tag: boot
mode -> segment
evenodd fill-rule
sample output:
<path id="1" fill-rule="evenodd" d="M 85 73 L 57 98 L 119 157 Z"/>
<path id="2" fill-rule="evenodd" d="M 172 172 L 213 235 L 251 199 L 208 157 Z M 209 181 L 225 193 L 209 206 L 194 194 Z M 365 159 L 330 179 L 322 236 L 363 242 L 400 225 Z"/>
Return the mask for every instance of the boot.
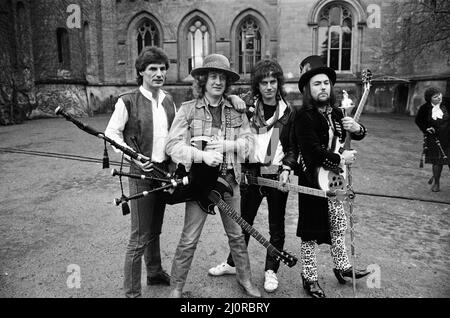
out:
<path id="1" fill-rule="evenodd" d="M 439 192 L 440 190 L 440 185 L 439 181 L 435 180 L 437 179 L 435 178 L 434 177 L 433 182 L 431 189 L 432 192 Z"/>
<path id="2" fill-rule="evenodd" d="M 160 271 L 162 272 L 159 272 L 150 276 L 147 276 L 147 284 L 148 286 L 153 285 L 163 285 L 170 286 L 170 276 L 164 271 Z"/>
<path id="3" fill-rule="evenodd" d="M 344 277 L 352 278 L 353 276 L 352 271 L 352 267 L 350 267 L 350 268 L 344 271 L 345 270 L 339 270 L 335 268 L 333 268 L 333 271 L 336 277 L 340 284 L 344 284 L 346 283 L 346 279 L 345 281 Z M 364 270 L 359 269 L 355 269 L 355 279 L 359 279 L 366 276 L 370 274 L 370 272 L 364 269 Z"/>
<path id="4" fill-rule="evenodd" d="M 182 289 L 180 289 L 176 288 L 172 290 L 169 296 L 169 298 L 182 298 Z"/>
<path id="5" fill-rule="evenodd" d="M 302 281 L 303 285 L 303 287 L 310 296 L 314 298 L 326 298 L 324 291 L 323 291 L 318 282 L 319 281 L 309 281 L 301 274 Z"/>
<path id="6" fill-rule="evenodd" d="M 238 284 L 243 290 L 246 294 L 248 296 L 256 298 L 261 298 L 261 294 L 259 290 L 249 281 L 243 282 L 238 281 Z"/>

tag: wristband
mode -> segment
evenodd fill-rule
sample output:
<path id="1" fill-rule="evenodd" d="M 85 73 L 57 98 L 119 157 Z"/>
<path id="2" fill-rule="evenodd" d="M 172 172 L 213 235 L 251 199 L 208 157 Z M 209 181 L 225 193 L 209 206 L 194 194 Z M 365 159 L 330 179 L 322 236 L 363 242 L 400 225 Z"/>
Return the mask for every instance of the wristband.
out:
<path id="1" fill-rule="evenodd" d="M 283 164 L 282 168 L 282 172 L 287 171 L 290 173 L 291 172 L 291 168 L 288 166 L 284 166 Z"/>
<path id="2" fill-rule="evenodd" d="M 363 135 L 364 133 L 364 129 L 362 125 L 360 125 L 360 128 L 358 132 L 357 131 L 357 135 Z"/>

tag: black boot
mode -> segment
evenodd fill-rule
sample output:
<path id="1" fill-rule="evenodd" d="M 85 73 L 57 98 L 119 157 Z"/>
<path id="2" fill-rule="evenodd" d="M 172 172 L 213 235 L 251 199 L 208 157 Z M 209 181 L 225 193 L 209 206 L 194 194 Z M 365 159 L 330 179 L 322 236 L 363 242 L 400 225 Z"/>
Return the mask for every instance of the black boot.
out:
<path id="1" fill-rule="evenodd" d="M 340 284 L 344 284 L 346 283 L 346 279 L 345 281 L 344 277 L 352 278 L 353 276 L 352 271 L 352 267 L 350 267 L 350 268 L 344 271 L 343 270 L 339 270 L 335 268 L 333 268 L 333 271 L 336 277 Z M 355 269 L 355 279 L 359 279 L 366 276 L 370 274 L 370 271 L 368 271 L 365 269 L 363 270 L 359 269 Z"/>
<path id="2" fill-rule="evenodd" d="M 147 285 L 163 285 L 170 286 L 170 276 L 164 271 L 160 271 L 162 272 L 159 272 L 150 276 L 147 276 Z"/>
<path id="3" fill-rule="evenodd" d="M 310 296 L 314 298 L 324 298 L 326 297 L 324 292 L 317 281 L 310 281 L 306 280 L 302 273 L 301 275 L 302 279 L 303 287 Z"/>

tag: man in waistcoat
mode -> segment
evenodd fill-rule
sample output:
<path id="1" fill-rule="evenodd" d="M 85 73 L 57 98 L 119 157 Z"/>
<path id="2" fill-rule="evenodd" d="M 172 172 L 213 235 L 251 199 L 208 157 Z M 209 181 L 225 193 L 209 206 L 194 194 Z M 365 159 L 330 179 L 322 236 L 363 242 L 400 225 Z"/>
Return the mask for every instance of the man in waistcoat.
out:
<path id="1" fill-rule="evenodd" d="M 169 162 L 165 149 L 169 129 L 175 116 L 176 108 L 171 95 L 162 89 L 169 66 L 168 56 L 159 47 L 146 47 L 140 54 L 135 63 L 139 88 L 121 95 L 118 100 L 105 132 L 107 137 L 146 156 L 152 160 L 144 164 L 131 158 L 130 174 L 150 174 L 152 164 L 166 170 Z M 161 267 L 160 237 L 166 203 L 157 192 L 140 199 L 131 201 L 131 233 L 125 257 L 124 276 L 124 289 L 126 297 L 141 297 L 141 289 L 142 256 L 144 256 L 147 273 L 147 285 L 170 285 L 170 277 Z M 129 178 L 129 185 L 130 194 L 140 193 L 152 189 L 152 181 Z"/>

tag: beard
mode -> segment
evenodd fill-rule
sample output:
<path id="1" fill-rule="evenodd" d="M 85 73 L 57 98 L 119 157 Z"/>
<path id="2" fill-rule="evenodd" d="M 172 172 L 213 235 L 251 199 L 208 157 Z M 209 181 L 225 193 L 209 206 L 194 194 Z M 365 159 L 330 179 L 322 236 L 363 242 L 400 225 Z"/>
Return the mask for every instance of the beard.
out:
<path id="1" fill-rule="evenodd" d="M 330 96 L 326 96 L 328 97 L 326 99 L 318 100 L 313 99 L 312 101 L 313 105 L 317 107 L 321 107 L 329 105 L 330 101 Z"/>

